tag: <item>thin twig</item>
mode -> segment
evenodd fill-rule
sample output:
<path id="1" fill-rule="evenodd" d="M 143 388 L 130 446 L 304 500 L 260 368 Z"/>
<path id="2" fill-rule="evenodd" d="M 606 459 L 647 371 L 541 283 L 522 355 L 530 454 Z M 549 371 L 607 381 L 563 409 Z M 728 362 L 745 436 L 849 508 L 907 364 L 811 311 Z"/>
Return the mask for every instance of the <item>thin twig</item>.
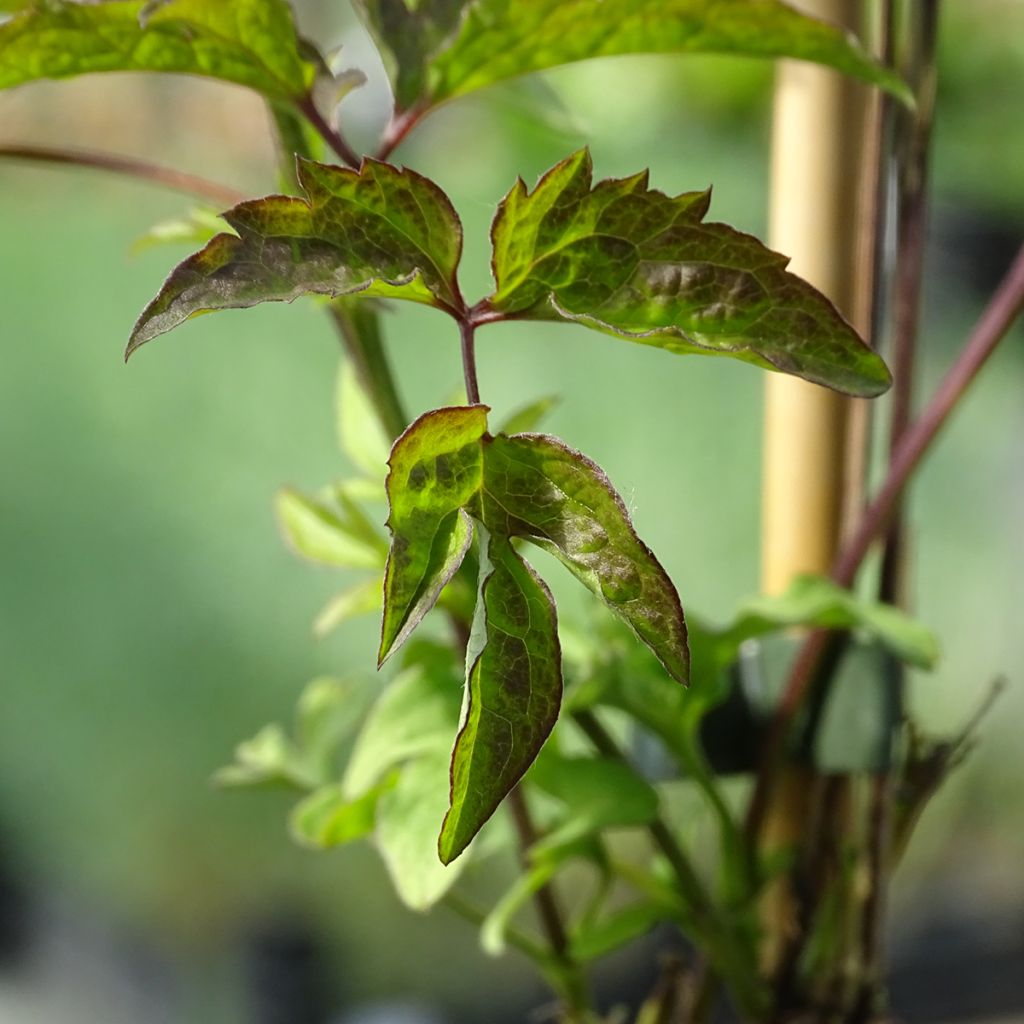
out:
<path id="1" fill-rule="evenodd" d="M 416 106 L 404 111 L 394 113 L 384 133 L 376 155 L 378 160 L 387 160 L 395 150 L 431 108 L 424 106 Z"/>
<path id="2" fill-rule="evenodd" d="M 311 96 L 308 95 L 296 105 L 312 126 L 339 158 L 352 169 L 359 169 L 361 162 L 361 158 L 349 144 L 340 131 L 333 128 L 320 113 Z"/>
<path id="3" fill-rule="evenodd" d="M 135 158 L 100 152 L 26 145 L 0 145 L 0 158 L 20 159 L 50 164 L 81 167 L 106 171 L 145 181 L 204 199 L 217 206 L 232 207 L 247 198 L 240 191 L 195 175 Z"/>
<path id="4" fill-rule="evenodd" d="M 862 515 L 859 525 L 841 551 L 833 567 L 831 578 L 842 586 L 849 587 L 872 545 L 885 529 L 906 485 L 959 401 L 1024 307 L 1024 250 L 1022 246 L 1009 270 L 974 328 L 961 354 L 948 372 L 923 413 L 905 433 L 891 461 L 887 475 L 876 497 Z M 775 780 L 781 753 L 797 712 L 817 676 L 828 646 L 828 633 L 816 630 L 805 641 L 798 655 L 771 723 L 762 762 L 747 814 L 747 835 L 755 837 L 759 832 L 768 798 Z"/>

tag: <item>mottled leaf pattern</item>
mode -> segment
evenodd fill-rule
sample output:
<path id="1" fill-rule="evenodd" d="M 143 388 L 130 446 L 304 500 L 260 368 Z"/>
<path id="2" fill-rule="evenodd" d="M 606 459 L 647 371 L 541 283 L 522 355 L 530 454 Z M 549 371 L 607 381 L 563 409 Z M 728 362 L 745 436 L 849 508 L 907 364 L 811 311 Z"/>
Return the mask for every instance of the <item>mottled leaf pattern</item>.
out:
<path id="1" fill-rule="evenodd" d="M 509 539 L 480 528 L 480 593 L 467 657 L 468 675 L 463 721 L 453 752 L 451 772 L 451 807 L 444 821 L 438 847 L 441 860 L 448 864 L 461 853 L 533 761 L 558 718 L 562 689 L 561 666 L 554 605 L 547 587 L 514 550 Z"/>
<path id="2" fill-rule="evenodd" d="M 493 437 L 487 433 L 487 407 L 478 405 L 434 410 L 415 421 L 393 447 L 387 484 L 392 542 L 385 584 L 385 608 L 381 650 L 382 660 L 406 639 L 452 577 L 468 546 L 467 513 L 475 519 L 480 546 L 480 581 L 469 647 L 462 722 L 452 759 L 451 805 L 439 839 L 439 853 L 445 863 L 457 857 L 538 755 L 558 716 L 562 689 L 561 662 L 554 605 L 547 589 L 512 544 L 521 537 L 551 552 L 628 623 L 678 681 L 688 679 L 686 629 L 676 590 L 658 562 L 636 535 L 621 500 L 597 465 L 553 438 L 531 434 Z"/>
<path id="3" fill-rule="evenodd" d="M 501 205 L 492 228 L 495 291 L 488 305 L 513 318 L 574 321 L 629 340 L 676 352 L 725 355 L 795 375 L 857 396 L 876 396 L 890 385 L 889 371 L 822 294 L 785 269 L 788 261 L 752 237 L 723 224 L 703 222 L 710 193 L 686 193 L 672 198 L 648 188 L 647 173 L 593 184 L 590 152 L 581 150 L 546 173 L 532 193 L 520 179 Z"/>
<path id="4" fill-rule="evenodd" d="M 428 99 L 435 103 L 520 74 L 595 57 L 635 53 L 714 53 L 761 57 L 789 57 L 820 63 L 886 89 L 907 101 L 910 91 L 898 76 L 878 64 L 852 35 L 835 26 L 804 15 L 779 0 L 477 0 L 466 5 L 467 14 L 456 32 L 430 63 Z M 405 6 L 395 0 L 394 8 Z"/>
<path id="5" fill-rule="evenodd" d="M 177 0 L 154 4 L 138 0 L 119 0 L 90 4 L 58 0 L 38 0 L 0 26 L 0 89 L 44 78 L 64 78 L 91 72 L 146 71 L 184 73 L 209 76 L 253 88 L 272 99 L 297 100 L 307 95 L 322 66 L 297 39 L 290 6 L 285 0 Z"/>
<path id="6" fill-rule="evenodd" d="M 522 536 L 553 554 L 600 599 L 625 620 L 658 657 L 671 676 L 684 683 L 688 680 L 688 657 L 684 619 L 676 589 L 653 553 L 637 536 L 623 502 L 599 466 L 553 437 L 528 433 L 511 437 L 498 436 L 485 445 L 485 491 L 496 496 L 489 515 L 489 526 L 511 536 Z"/>
<path id="7" fill-rule="evenodd" d="M 379 296 L 399 298 L 444 307 L 461 304 L 455 279 L 462 243 L 461 223 L 444 193 L 429 180 L 409 170 L 367 159 L 357 171 L 300 160 L 297 174 L 306 198 L 275 196 L 244 202 L 222 215 L 238 235 L 220 234 L 210 241 L 206 247 L 179 265 L 137 321 L 128 344 L 128 353 L 198 313 L 228 308 L 249 307 L 265 301 L 291 301 L 303 294 Z"/>
<path id="8" fill-rule="evenodd" d="M 437 409 L 418 419 L 395 443 L 389 462 L 390 470 L 386 484 L 390 510 L 388 524 L 393 536 L 385 577 L 385 604 L 379 660 L 381 664 L 410 633 L 433 605 L 463 559 L 473 534 L 464 508 L 479 490 L 482 479 L 482 453 L 480 441 L 486 430 L 487 406 Z"/>

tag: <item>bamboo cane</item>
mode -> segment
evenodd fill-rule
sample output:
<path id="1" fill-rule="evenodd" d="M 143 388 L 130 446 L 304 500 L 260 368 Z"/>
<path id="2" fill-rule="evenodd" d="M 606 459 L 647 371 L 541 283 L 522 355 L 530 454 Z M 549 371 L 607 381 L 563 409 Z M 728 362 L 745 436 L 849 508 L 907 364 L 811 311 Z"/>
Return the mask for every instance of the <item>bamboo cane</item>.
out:
<path id="1" fill-rule="evenodd" d="M 800 62 L 782 61 L 778 69 L 774 97 L 771 168 L 770 239 L 773 248 L 791 257 L 791 269 L 823 291 L 849 318 L 854 312 L 858 290 L 858 214 L 860 153 L 868 98 L 867 89 L 832 71 Z M 768 594 L 784 591 L 795 575 L 803 572 L 828 573 L 840 542 L 844 504 L 844 472 L 849 401 L 830 391 L 790 377 L 769 375 L 766 386 L 762 513 L 762 587 Z M 768 850 L 798 844 L 810 818 L 814 778 L 809 770 L 793 768 L 782 773 L 765 820 L 762 842 Z M 788 882 L 769 887 L 763 905 L 764 941 L 762 967 L 773 974 L 797 925 L 796 902 Z M 858 30 L 864 9 L 863 0 L 800 0 L 796 5 L 810 14 Z M 870 325 L 854 324 L 863 331 Z"/>

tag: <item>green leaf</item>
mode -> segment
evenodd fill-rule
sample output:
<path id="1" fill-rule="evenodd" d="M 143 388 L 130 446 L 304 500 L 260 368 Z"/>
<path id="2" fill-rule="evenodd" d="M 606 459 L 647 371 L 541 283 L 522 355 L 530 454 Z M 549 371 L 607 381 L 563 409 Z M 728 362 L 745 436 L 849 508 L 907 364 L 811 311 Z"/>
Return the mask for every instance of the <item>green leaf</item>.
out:
<path id="1" fill-rule="evenodd" d="M 377 44 L 393 84 L 396 106 L 401 111 L 413 106 L 425 93 L 428 57 L 453 30 L 468 0 L 356 0 L 356 4 Z"/>
<path id="2" fill-rule="evenodd" d="M 186 215 L 161 221 L 153 225 L 132 244 L 132 253 L 137 254 L 160 245 L 184 243 L 195 244 L 205 243 L 227 228 L 226 223 L 215 210 L 205 207 L 198 207 L 190 210 Z"/>
<path id="3" fill-rule="evenodd" d="M 566 810 L 561 821 L 531 848 L 531 857 L 541 858 L 562 847 L 609 828 L 623 828 L 647 824 L 657 816 L 659 807 L 658 795 L 652 786 L 625 763 L 602 758 L 566 757 L 555 754 L 546 754 L 539 758 L 530 773 L 530 780 L 563 803 Z"/>
<path id="4" fill-rule="evenodd" d="M 507 535 L 522 536 L 556 556 L 584 584 L 628 624 L 678 682 L 687 682 L 689 670 L 685 622 L 675 587 L 649 548 L 637 537 L 624 504 L 599 466 L 554 438 L 542 435 L 496 436 L 485 448 L 485 489 L 497 497 L 488 520 L 489 527 Z"/>
<path id="5" fill-rule="evenodd" d="M 558 396 L 549 395 L 527 404 L 514 411 L 500 424 L 498 432 L 507 435 L 528 432 L 535 430 L 560 400 Z"/>
<path id="6" fill-rule="evenodd" d="M 373 406 L 351 363 L 346 360 L 341 363 L 337 388 L 336 411 L 337 434 L 340 447 L 357 467 L 374 479 L 382 478 L 385 471 L 390 445 L 384 434 Z"/>
<path id="7" fill-rule="evenodd" d="M 374 577 L 346 589 L 335 595 L 319 612 L 313 626 L 314 634 L 319 638 L 324 637 L 344 622 L 350 619 L 379 610 L 382 606 L 382 591 L 380 577 Z"/>
<path id="8" fill-rule="evenodd" d="M 316 849 L 328 849 L 365 837 L 374 831 L 377 804 L 383 795 L 395 785 L 396 777 L 391 777 L 356 799 L 347 798 L 339 785 L 322 787 L 296 805 L 289 817 L 289 828 L 293 837 L 299 844 Z"/>
<path id="9" fill-rule="evenodd" d="M 38 0 L 0 26 L 0 89 L 44 78 L 64 78 L 91 72 L 144 71 L 184 73 L 207 76 L 249 87 L 272 99 L 295 101 L 306 96 L 322 67 L 320 59 L 310 60 L 307 47 L 300 47 L 289 5 L 283 0 L 170 0 L 161 4 L 134 0 L 87 4 L 62 0 Z"/>
<path id="10" fill-rule="evenodd" d="M 820 628 L 860 630 L 880 643 L 895 656 L 914 667 L 932 669 L 939 659 L 938 643 L 933 633 L 925 626 L 891 605 L 864 600 L 826 578 L 807 574 L 797 577 L 783 595 L 756 597 L 745 602 L 738 611 L 733 622 L 715 636 L 719 660 L 726 663 L 734 659 L 741 645 L 745 640 L 790 627 L 803 626 Z"/>
<path id="11" fill-rule="evenodd" d="M 129 356 L 141 345 L 197 314 L 221 309 L 249 307 L 267 301 L 291 301 L 303 294 L 399 298 L 449 309 L 463 306 L 455 276 L 462 245 L 461 223 L 443 190 L 415 172 L 366 158 L 358 172 L 299 159 L 297 175 L 306 197 L 274 196 L 243 202 L 222 215 L 238 235 L 220 234 L 175 269 L 136 323 L 128 344 Z"/>
<path id="12" fill-rule="evenodd" d="M 511 318 L 574 321 L 615 336 L 677 353 L 724 355 L 798 376 L 850 394 L 867 397 L 884 392 L 892 380 L 885 365 L 819 291 L 786 270 L 787 260 L 755 239 L 724 224 L 703 222 L 711 195 L 703 191 L 670 197 L 648 188 L 647 172 L 593 184 L 590 152 L 583 149 L 549 170 L 531 193 L 520 179 L 499 207 L 492 229 L 495 290 L 487 304 Z"/>
<path id="13" fill-rule="evenodd" d="M 526 905 L 538 891 L 548 884 L 557 872 L 559 865 L 549 860 L 533 867 L 519 877 L 506 893 L 495 905 L 481 926 L 480 937 L 481 945 L 485 952 L 492 956 L 499 956 L 505 952 L 506 944 L 505 939 L 516 913 Z"/>
<path id="14" fill-rule="evenodd" d="M 610 953 L 644 935 L 668 916 L 663 907 L 653 903 L 641 902 L 617 909 L 598 921 L 590 924 L 573 935 L 570 946 L 571 955 L 576 961 L 587 962 Z"/>
<path id="15" fill-rule="evenodd" d="M 378 664 L 382 664 L 405 639 L 435 603 L 441 591 L 456 572 L 472 540 L 472 526 L 464 508 L 480 489 L 482 478 L 482 452 L 480 441 L 486 431 L 487 406 L 439 409 L 419 417 L 395 443 L 388 464 L 390 468 L 386 483 L 390 511 L 388 523 L 393 539 L 385 575 L 382 633 Z"/>
<path id="16" fill-rule="evenodd" d="M 331 566 L 349 568 L 380 569 L 383 554 L 377 545 L 369 543 L 366 537 L 351 528 L 344 518 L 321 503 L 312 500 L 291 489 L 284 489 L 277 494 L 276 511 L 281 532 L 296 554 L 316 563 Z"/>
<path id="17" fill-rule="evenodd" d="M 457 726 L 461 696 L 459 681 L 450 656 L 447 660 L 435 659 L 404 671 L 387 687 L 370 712 L 356 740 L 342 780 L 343 793 L 348 799 L 360 796 L 379 782 L 392 768 L 409 760 L 431 754 L 449 754 L 453 732 Z M 445 783 L 442 788 L 446 797 L 448 787 Z"/>
<path id="18" fill-rule="evenodd" d="M 562 684 L 555 609 L 549 591 L 532 569 L 518 556 L 508 539 L 492 534 L 480 524 L 480 591 L 467 656 L 468 676 L 462 725 L 451 760 L 451 805 L 442 827 L 438 848 L 441 860 L 448 864 L 460 854 L 533 761 L 555 723 L 560 707 Z"/>
<path id="19" fill-rule="evenodd" d="M 404 767 L 396 785 L 381 797 L 377 809 L 376 839 L 396 892 L 406 906 L 419 911 L 427 910 L 448 891 L 469 862 L 468 856 L 453 864 L 442 864 L 437 858 L 437 835 L 439 824 L 446 811 L 449 770 L 446 752 L 436 752 L 413 761 Z"/>
<path id="20" fill-rule="evenodd" d="M 316 782 L 303 765 L 300 753 L 279 724 L 271 724 L 262 728 L 255 736 L 239 744 L 235 749 L 235 762 L 215 772 L 214 781 L 217 785 L 233 786 L 249 786 L 281 783 L 303 789 L 312 787 Z"/>
<path id="21" fill-rule="evenodd" d="M 806 16 L 777 0 L 479 0 L 470 4 L 458 30 L 430 63 L 427 96 L 433 104 L 517 75 L 590 58 L 631 53 L 715 53 L 759 57 L 790 57 L 826 65 L 892 92 L 906 102 L 911 102 L 909 89 L 897 75 L 876 63 L 852 35 L 837 27 Z M 404 9 L 400 2 L 378 6 Z M 413 90 L 418 78 L 408 84 Z"/>

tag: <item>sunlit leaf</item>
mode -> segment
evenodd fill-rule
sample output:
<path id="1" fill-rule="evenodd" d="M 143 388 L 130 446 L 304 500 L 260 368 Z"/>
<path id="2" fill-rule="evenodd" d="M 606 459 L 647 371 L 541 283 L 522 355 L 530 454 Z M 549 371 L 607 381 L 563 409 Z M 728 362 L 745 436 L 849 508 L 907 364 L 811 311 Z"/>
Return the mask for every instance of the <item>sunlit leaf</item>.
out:
<path id="1" fill-rule="evenodd" d="M 283 535 L 295 552 L 308 560 L 325 565 L 349 568 L 379 569 L 382 559 L 380 550 L 357 532 L 353 532 L 337 512 L 291 489 L 284 489 L 278 493 L 276 501 L 277 518 Z"/>
<path id="2" fill-rule="evenodd" d="M 685 622 L 676 589 L 655 556 L 637 536 L 623 502 L 598 465 L 551 436 L 538 435 L 498 436 L 486 445 L 485 478 L 487 491 L 497 496 L 488 526 L 508 535 L 522 536 L 553 554 L 598 597 L 625 620 L 658 657 L 672 676 L 685 684 L 689 672 Z"/>
<path id="3" fill-rule="evenodd" d="M 342 779 L 343 792 L 348 799 L 360 796 L 379 782 L 392 768 L 409 760 L 430 754 L 448 755 L 458 720 L 461 697 L 460 682 L 450 658 L 447 662 L 439 659 L 405 670 L 391 682 L 372 708 L 356 740 Z M 442 787 L 446 799 L 448 788 L 446 782 Z M 440 822 L 440 815 L 435 823 L 435 846 L 437 826 Z"/>
<path id="4" fill-rule="evenodd" d="M 541 424 L 548 414 L 559 402 L 558 396 L 548 395 L 529 403 L 515 410 L 499 425 L 498 432 L 509 435 L 533 431 Z"/>
<path id="5" fill-rule="evenodd" d="M 379 663 L 383 662 L 409 634 L 436 601 L 442 589 L 459 567 L 472 538 L 472 527 L 464 508 L 478 492 L 482 481 L 482 452 L 480 441 L 486 431 L 487 406 L 438 409 L 419 418 L 394 444 L 389 462 L 390 470 L 386 484 L 390 510 L 388 524 L 393 538 L 385 576 L 385 597 Z"/>
<path id="6" fill-rule="evenodd" d="M 218 234 L 206 247 L 177 266 L 136 324 L 128 343 L 128 354 L 158 335 L 165 333 L 198 313 L 251 306 L 268 301 L 291 301 L 303 294 L 379 296 L 405 299 L 442 307 L 460 306 L 455 274 L 461 250 L 461 224 L 447 197 L 434 183 L 412 171 L 367 159 L 358 171 L 300 160 L 297 177 L 306 197 L 274 196 L 243 202 L 222 215 L 238 235 Z"/>
<path id="7" fill-rule="evenodd" d="M 355 466 L 375 479 L 383 477 L 390 446 L 381 427 L 375 411 L 350 362 L 344 361 L 340 366 L 336 401 L 337 433 L 339 445 Z"/>
<path id="8" fill-rule="evenodd" d="M 144 0 L 114 0 L 91 4 L 63 0 L 38 0 L 0 26 L 0 89 L 44 78 L 64 78 L 91 72 L 128 71 L 154 71 L 203 75 L 250 87 L 275 100 L 299 100 L 308 94 L 322 66 L 297 39 L 291 9 L 286 0 L 175 0 L 155 4 Z"/>
<path id="9" fill-rule="evenodd" d="M 337 594 L 327 602 L 318 614 L 313 625 L 314 634 L 318 637 L 326 636 L 343 623 L 353 618 L 379 610 L 382 606 L 382 585 L 379 577 L 373 577 L 367 580 L 349 587 Z"/>
<path id="10" fill-rule="evenodd" d="M 458 27 L 429 63 L 426 96 L 433 104 L 513 76 L 594 57 L 634 53 L 715 53 L 759 57 L 789 57 L 820 63 L 886 89 L 907 101 L 910 91 L 897 75 L 879 65 L 851 34 L 835 26 L 803 15 L 779 0 L 477 0 L 466 5 L 467 14 Z M 380 0 L 371 6 L 396 11 L 397 29 L 417 57 L 415 40 L 411 39 L 415 18 L 399 0 L 389 4 Z M 416 97 L 421 74 L 409 78 L 401 99 L 406 106 Z M 451 24 L 453 4 L 434 1 L 417 7 L 442 10 Z M 429 48 L 434 38 L 423 41 Z"/>
<path id="11" fill-rule="evenodd" d="M 199 244 L 206 243 L 216 235 L 226 230 L 227 224 L 214 209 L 198 207 L 189 211 L 186 215 L 161 221 L 152 226 L 132 244 L 132 252 L 136 254 L 161 245 L 174 244 Z"/>
<path id="12" fill-rule="evenodd" d="M 428 909 L 444 895 L 468 864 L 470 857 L 463 857 L 456 863 L 442 864 L 437 857 L 437 836 L 439 825 L 447 808 L 449 765 L 446 751 L 417 758 L 403 768 L 396 785 L 381 797 L 377 810 L 377 843 L 396 891 L 405 905 L 419 912 Z"/>
<path id="13" fill-rule="evenodd" d="M 926 669 L 933 669 L 939 658 L 938 643 L 932 631 L 894 606 L 862 599 L 826 578 L 807 574 L 797 577 L 782 595 L 756 597 L 743 603 L 732 622 L 715 637 L 718 658 L 725 663 L 732 660 L 745 640 L 789 627 L 800 626 L 836 629 L 855 629 L 878 641 L 895 656 L 911 665 Z"/>
<path id="14" fill-rule="evenodd" d="M 289 817 L 289 829 L 296 842 L 317 849 L 327 849 L 363 838 L 374 831 L 377 804 L 383 795 L 394 786 L 397 778 L 390 778 L 354 800 L 347 798 L 339 785 L 326 786 L 316 791 L 296 805 Z"/>
<path id="15" fill-rule="evenodd" d="M 854 395 L 873 396 L 885 391 L 891 381 L 887 368 L 820 292 L 785 269 L 789 259 L 725 224 L 703 222 L 711 195 L 703 191 L 672 197 L 650 189 L 646 172 L 593 185 L 590 152 L 581 150 L 546 173 L 531 193 L 521 179 L 500 205 L 492 230 L 495 289 L 488 305 L 512 318 L 573 321 L 625 339 L 679 353 L 724 355 L 798 376 Z"/>

